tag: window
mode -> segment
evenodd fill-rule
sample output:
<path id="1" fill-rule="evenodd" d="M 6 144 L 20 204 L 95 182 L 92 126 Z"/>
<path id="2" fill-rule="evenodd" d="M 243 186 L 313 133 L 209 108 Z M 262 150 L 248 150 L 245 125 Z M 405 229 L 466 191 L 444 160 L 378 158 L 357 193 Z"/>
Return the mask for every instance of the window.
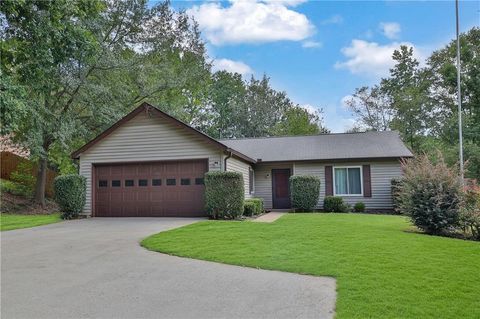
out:
<path id="1" fill-rule="evenodd" d="M 99 187 L 108 187 L 108 181 L 106 180 L 99 180 Z"/>
<path id="2" fill-rule="evenodd" d="M 361 167 L 355 166 L 357 167 L 334 167 L 334 187 L 335 195 L 363 195 L 362 182 L 362 176 Z"/>
<path id="3" fill-rule="evenodd" d="M 162 182 L 161 184 L 162 180 L 160 179 L 152 179 L 152 186 L 161 186 Z"/>
<path id="4" fill-rule="evenodd" d="M 112 180 L 111 184 L 113 188 L 114 187 L 120 187 L 121 185 L 121 181 L 119 180 Z"/>
<path id="5" fill-rule="evenodd" d="M 181 181 L 181 185 L 190 185 L 190 179 L 188 178 L 182 178 Z"/>
<path id="6" fill-rule="evenodd" d="M 167 179 L 166 181 L 166 185 L 171 186 L 176 185 L 176 179 Z"/>
<path id="7" fill-rule="evenodd" d="M 250 167 L 249 169 L 249 194 L 252 194 L 254 191 L 254 172 Z"/>
<path id="8" fill-rule="evenodd" d="M 146 179 L 140 179 L 138 183 L 138 185 L 144 187 L 144 186 L 148 186 L 148 180 Z"/>
<path id="9" fill-rule="evenodd" d="M 204 178 L 195 178 L 195 184 L 198 185 L 204 185 Z"/>
<path id="10" fill-rule="evenodd" d="M 134 185 L 134 180 L 125 180 L 125 187 L 133 187 Z"/>

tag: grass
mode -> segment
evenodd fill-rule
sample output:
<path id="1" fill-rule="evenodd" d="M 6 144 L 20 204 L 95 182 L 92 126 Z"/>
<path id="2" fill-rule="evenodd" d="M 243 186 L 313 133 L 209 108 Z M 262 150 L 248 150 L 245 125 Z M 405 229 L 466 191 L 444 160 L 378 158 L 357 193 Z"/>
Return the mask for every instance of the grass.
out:
<path id="1" fill-rule="evenodd" d="M 8 214 L 2 213 L 0 216 L 0 230 L 3 231 L 18 229 L 23 228 L 28 228 L 43 225 L 59 222 L 61 221 L 60 214 L 38 215 L 28 215 L 12 214 Z"/>
<path id="2" fill-rule="evenodd" d="M 322 276 L 334 276 L 337 281 L 337 318 L 480 318 L 480 243 L 456 239 L 430 236 L 413 232 L 406 219 L 398 216 L 347 214 L 289 214 L 271 224 L 248 222 L 206 221 L 150 236 L 140 243 L 148 249 L 169 254 L 230 264 Z"/>

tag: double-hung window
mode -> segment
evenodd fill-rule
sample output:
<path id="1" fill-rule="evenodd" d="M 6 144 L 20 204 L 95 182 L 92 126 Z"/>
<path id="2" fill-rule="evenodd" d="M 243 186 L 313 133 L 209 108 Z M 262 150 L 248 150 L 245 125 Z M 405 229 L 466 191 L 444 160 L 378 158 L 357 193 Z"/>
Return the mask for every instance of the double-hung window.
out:
<path id="1" fill-rule="evenodd" d="M 363 194 L 362 179 L 362 168 L 359 166 L 351 166 L 347 167 L 334 167 L 334 187 L 335 195 L 349 195 L 360 196 Z"/>

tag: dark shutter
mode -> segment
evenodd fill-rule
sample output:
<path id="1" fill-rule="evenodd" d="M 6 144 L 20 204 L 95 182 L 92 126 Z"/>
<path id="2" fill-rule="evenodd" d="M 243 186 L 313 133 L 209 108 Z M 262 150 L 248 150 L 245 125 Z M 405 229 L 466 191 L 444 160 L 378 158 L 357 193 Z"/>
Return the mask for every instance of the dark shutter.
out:
<path id="1" fill-rule="evenodd" d="M 325 195 L 328 196 L 332 196 L 333 194 L 333 167 L 331 166 L 325 166 Z"/>
<path id="2" fill-rule="evenodd" d="M 371 186 L 371 176 L 370 165 L 363 165 L 363 191 L 364 197 L 372 197 Z"/>

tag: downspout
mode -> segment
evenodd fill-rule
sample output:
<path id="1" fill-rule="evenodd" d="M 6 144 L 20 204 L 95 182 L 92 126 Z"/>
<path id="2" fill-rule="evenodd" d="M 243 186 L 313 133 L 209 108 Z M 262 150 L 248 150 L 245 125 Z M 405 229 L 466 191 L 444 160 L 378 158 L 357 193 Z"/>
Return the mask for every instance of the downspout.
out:
<path id="1" fill-rule="evenodd" d="M 229 154 L 226 158 L 225 156 L 224 163 L 224 172 L 228 171 L 227 170 L 227 160 L 232 157 L 232 153 L 233 152 L 229 151 Z"/>

